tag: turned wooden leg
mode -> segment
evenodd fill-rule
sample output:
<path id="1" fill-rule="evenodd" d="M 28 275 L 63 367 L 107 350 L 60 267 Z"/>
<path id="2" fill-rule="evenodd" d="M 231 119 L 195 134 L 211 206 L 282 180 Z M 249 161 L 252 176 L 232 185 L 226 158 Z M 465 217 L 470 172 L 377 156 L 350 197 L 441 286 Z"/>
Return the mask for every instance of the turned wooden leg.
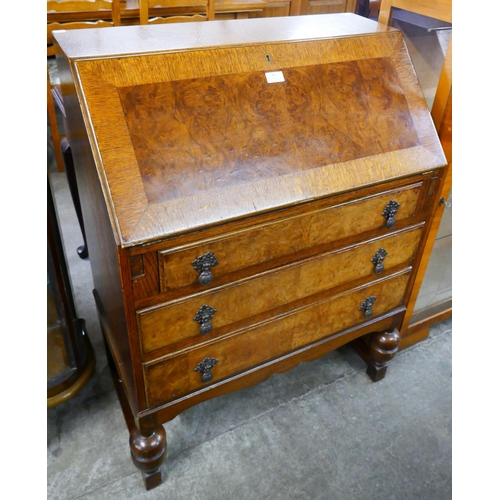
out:
<path id="1" fill-rule="evenodd" d="M 146 489 L 149 490 L 161 484 L 162 480 L 160 467 L 166 456 L 167 447 L 166 440 L 166 434 L 162 425 L 160 425 L 152 431 L 150 435 L 146 436 L 142 434 L 135 428 L 130 434 L 130 447 L 132 459 L 136 467 L 141 470 L 143 477 Z"/>
<path id="2" fill-rule="evenodd" d="M 104 343 L 109 366 L 114 384 L 119 398 L 120 403 L 130 436 L 129 442 L 132 460 L 134 464 L 142 473 L 146 489 L 149 490 L 161 484 L 162 480 L 161 472 L 160 468 L 166 457 L 167 451 L 167 447 L 166 434 L 164 428 L 154 415 L 135 419 L 126 396 L 124 387 L 116 366 L 109 344 L 108 344 L 103 323 L 101 321 L 101 325 L 104 335 Z M 94 292 L 99 311 L 100 309 L 98 295 Z"/>
<path id="3" fill-rule="evenodd" d="M 373 381 L 378 381 L 384 378 L 387 368 L 388 361 L 394 357 L 399 347 L 400 337 L 398 330 L 396 329 L 388 332 L 379 332 L 373 333 L 370 340 L 369 353 L 369 358 L 367 370 L 367 373 Z"/>

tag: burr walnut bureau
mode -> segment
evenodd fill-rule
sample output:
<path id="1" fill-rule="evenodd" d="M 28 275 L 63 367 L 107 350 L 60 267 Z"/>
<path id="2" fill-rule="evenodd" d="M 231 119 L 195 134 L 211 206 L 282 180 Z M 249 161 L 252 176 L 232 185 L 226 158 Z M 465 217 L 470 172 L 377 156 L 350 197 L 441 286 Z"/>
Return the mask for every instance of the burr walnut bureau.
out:
<path id="1" fill-rule="evenodd" d="M 161 465 L 166 453 L 165 423 L 194 404 L 253 384 L 351 342 L 367 363 L 370 378 L 380 380 L 399 346 L 398 332 L 435 208 L 446 162 L 400 31 L 352 14 L 321 15 L 55 32 L 58 63 L 70 144 L 74 157 L 99 316 L 117 389 L 130 432 L 131 459 L 142 472 L 148 489 L 161 483 Z"/>

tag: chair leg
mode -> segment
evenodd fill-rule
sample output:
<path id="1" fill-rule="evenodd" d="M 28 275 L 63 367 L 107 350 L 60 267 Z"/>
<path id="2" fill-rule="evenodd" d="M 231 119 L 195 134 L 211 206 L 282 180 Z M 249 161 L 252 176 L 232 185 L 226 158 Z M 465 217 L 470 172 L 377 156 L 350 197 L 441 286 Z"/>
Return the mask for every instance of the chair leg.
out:
<path id="1" fill-rule="evenodd" d="M 47 107 L 49 123 L 51 131 L 52 142 L 54 149 L 54 153 L 58 170 L 59 172 L 64 172 L 64 162 L 61 151 L 61 139 L 58 126 L 55 106 L 51 90 L 50 78 L 49 73 L 47 68 Z"/>
<path id="2" fill-rule="evenodd" d="M 88 257 L 88 250 L 84 225 L 80 200 L 77 184 L 72 154 L 70 146 L 66 138 L 61 139 L 61 150 L 69 186 L 70 192 L 77 216 L 77 217 L 84 241 L 84 245 L 77 247 L 77 252 L 80 258 L 84 259 Z"/>

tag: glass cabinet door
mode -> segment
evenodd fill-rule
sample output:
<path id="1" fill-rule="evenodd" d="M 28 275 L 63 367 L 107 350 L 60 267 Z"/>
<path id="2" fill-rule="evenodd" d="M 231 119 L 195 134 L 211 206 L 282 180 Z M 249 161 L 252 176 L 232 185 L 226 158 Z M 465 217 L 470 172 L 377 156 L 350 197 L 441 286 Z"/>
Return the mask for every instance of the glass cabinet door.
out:
<path id="1" fill-rule="evenodd" d="M 432 110 L 449 45 L 451 43 L 452 25 L 446 22 L 405 10 L 393 8 L 392 12 L 391 25 L 401 30 L 430 111 Z M 440 200 L 445 206 L 438 230 L 419 292 L 414 307 L 408 328 L 433 318 L 442 318 L 444 314 L 451 314 L 452 290 L 452 224 L 451 191 L 447 200 Z M 438 131 L 451 167 L 451 93 Z M 444 140 L 449 142 L 449 152 L 445 148 Z"/>
<path id="2" fill-rule="evenodd" d="M 95 355 L 91 344 L 85 331 L 85 322 L 77 316 L 66 262 L 50 180 L 48 178 L 47 217 L 47 406 L 50 408 L 70 398 L 78 392 L 90 378 L 94 371 L 95 365 Z"/>
<path id="3" fill-rule="evenodd" d="M 450 194 L 439 228 L 438 232 L 415 306 L 410 324 L 415 323 L 422 320 L 430 315 L 436 315 L 443 311 L 451 308 L 452 294 L 452 211 L 451 207 L 452 195 Z"/>

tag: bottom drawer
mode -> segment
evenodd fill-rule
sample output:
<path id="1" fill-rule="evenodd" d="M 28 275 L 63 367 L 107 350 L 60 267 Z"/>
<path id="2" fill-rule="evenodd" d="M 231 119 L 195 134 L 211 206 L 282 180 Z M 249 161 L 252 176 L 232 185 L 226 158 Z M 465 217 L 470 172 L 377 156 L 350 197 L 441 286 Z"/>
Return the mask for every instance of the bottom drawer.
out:
<path id="1" fill-rule="evenodd" d="M 147 401 L 148 406 L 154 406 L 174 400 L 207 385 L 237 374 L 340 331 L 366 322 L 365 314 L 359 307 L 369 297 L 375 297 L 372 308 L 373 317 L 383 314 L 401 305 L 410 271 L 403 273 L 371 283 L 315 303 L 304 306 L 279 317 L 256 324 L 226 336 L 176 354 L 146 363 L 143 367 Z"/>

